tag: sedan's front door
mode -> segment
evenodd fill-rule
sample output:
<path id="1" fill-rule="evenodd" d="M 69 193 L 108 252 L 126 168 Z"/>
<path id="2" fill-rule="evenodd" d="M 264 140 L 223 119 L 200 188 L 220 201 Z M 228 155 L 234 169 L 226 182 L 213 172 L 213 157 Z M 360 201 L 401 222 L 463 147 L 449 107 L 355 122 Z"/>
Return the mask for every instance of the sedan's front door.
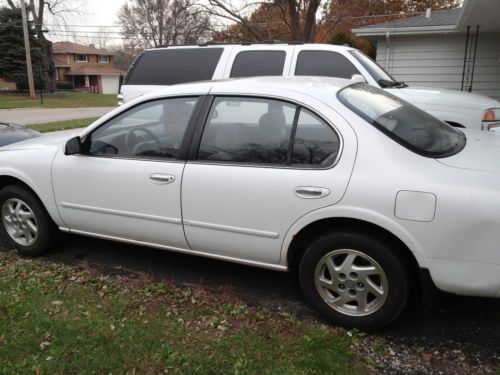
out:
<path id="1" fill-rule="evenodd" d="M 324 110 L 337 128 L 343 127 L 343 137 L 328 123 L 308 109 L 292 103 L 267 98 L 219 96 L 214 99 L 201 139 L 197 160 L 188 161 L 184 172 L 182 192 L 183 220 L 187 240 L 192 249 L 222 256 L 266 263 L 278 263 L 284 237 L 294 222 L 307 213 L 338 202 L 345 192 L 354 161 L 356 146 L 354 135 L 343 119 L 325 105 L 317 102 L 316 107 Z M 342 139 L 349 141 L 349 145 L 342 147 Z"/>
<path id="2" fill-rule="evenodd" d="M 56 156 L 53 166 L 53 182 L 58 210 L 67 228 L 77 233 L 96 235 L 117 239 L 123 239 L 186 249 L 188 247 L 183 231 L 180 201 L 181 191 L 181 183 L 185 162 L 178 159 L 184 136 L 197 102 L 197 97 L 185 97 L 158 100 L 144 103 L 125 112 L 99 127 L 84 138 L 84 154 L 66 155 L 61 150 Z"/>

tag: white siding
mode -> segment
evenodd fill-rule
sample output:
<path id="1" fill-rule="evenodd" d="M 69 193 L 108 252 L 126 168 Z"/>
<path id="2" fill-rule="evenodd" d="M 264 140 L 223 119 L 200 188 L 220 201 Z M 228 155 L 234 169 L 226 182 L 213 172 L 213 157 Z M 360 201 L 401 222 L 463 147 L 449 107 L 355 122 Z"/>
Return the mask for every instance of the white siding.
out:
<path id="1" fill-rule="evenodd" d="M 389 57 L 389 66 L 386 67 L 387 42 L 385 38 L 379 38 L 377 46 L 377 62 L 397 79 L 413 85 L 461 90 L 461 86 L 465 51 L 465 34 L 443 34 L 441 35 L 391 36 L 391 47 Z M 483 34 L 479 33 L 473 85 L 473 92 L 493 97 L 500 101 L 500 34 Z"/>

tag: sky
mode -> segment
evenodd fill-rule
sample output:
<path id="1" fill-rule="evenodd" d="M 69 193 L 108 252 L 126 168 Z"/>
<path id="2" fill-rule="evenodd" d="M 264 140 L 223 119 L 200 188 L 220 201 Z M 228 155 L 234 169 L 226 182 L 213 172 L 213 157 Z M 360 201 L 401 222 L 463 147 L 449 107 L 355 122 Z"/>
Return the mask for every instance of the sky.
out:
<path id="1" fill-rule="evenodd" d="M 108 36 L 107 45 L 118 44 L 122 43 L 119 32 L 120 28 L 114 26 L 118 26 L 118 19 L 117 15 L 119 10 L 126 0 L 74 0 L 79 3 L 78 12 L 71 15 L 65 15 L 65 23 L 70 26 L 63 27 L 61 18 L 47 19 L 46 25 L 49 31 L 48 38 L 54 41 L 75 41 L 87 44 L 100 44 L 96 35 L 99 31 Z M 107 26 L 105 29 L 101 26 Z"/>

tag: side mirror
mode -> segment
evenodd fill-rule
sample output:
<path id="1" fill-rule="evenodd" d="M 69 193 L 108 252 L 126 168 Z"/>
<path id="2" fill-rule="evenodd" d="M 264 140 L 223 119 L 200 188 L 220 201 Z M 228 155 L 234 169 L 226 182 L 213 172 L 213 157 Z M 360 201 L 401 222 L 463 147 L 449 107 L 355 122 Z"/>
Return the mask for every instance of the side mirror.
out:
<path id="1" fill-rule="evenodd" d="M 64 150 L 65 155 L 73 155 L 82 153 L 82 149 L 83 149 L 80 137 L 76 135 L 76 137 L 69 139 L 66 143 L 65 148 L 65 152 Z"/>
<path id="2" fill-rule="evenodd" d="M 354 74 L 353 76 L 352 74 L 351 80 L 357 83 L 365 83 L 367 82 L 364 77 L 360 74 Z"/>

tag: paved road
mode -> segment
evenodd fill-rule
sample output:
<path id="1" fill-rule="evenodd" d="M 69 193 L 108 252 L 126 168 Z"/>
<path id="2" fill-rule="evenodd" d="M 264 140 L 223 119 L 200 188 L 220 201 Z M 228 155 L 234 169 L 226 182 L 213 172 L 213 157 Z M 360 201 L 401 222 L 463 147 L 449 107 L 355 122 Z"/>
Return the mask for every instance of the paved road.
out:
<path id="1" fill-rule="evenodd" d="M 219 289 L 230 290 L 249 305 L 272 306 L 282 306 L 301 318 L 313 317 L 319 319 L 306 305 L 301 293 L 296 274 L 270 271 L 225 262 L 142 247 L 64 234 L 60 246 L 47 256 L 49 261 L 75 265 L 86 262 L 110 274 L 137 272 L 145 273 L 159 280 L 167 280 L 179 284 L 195 284 L 211 289 Z M 500 299 L 467 298 L 449 295 L 444 295 L 427 315 L 416 307 L 408 309 L 399 319 L 388 328 L 379 333 L 388 340 L 417 348 L 445 347 L 452 349 L 461 349 L 470 360 L 491 360 L 500 358 Z M 0 241 L 0 248 L 4 247 Z"/>
<path id="2" fill-rule="evenodd" d="M 56 121 L 61 121 L 84 118 L 99 117 L 113 109 L 115 107 L 89 107 L 87 108 L 33 108 L 11 109 L 4 109 L 0 110 L 0 121 L 4 121 L 22 125 L 51 122 Z"/>

